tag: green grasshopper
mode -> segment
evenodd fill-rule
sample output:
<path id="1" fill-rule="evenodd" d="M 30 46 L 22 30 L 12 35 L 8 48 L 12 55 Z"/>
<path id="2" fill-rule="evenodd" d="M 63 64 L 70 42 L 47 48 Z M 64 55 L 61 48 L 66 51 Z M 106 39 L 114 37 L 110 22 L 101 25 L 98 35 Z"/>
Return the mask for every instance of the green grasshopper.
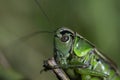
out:
<path id="1" fill-rule="evenodd" d="M 120 74 L 118 70 L 116 65 L 107 57 L 104 55 L 99 51 L 96 48 L 93 44 L 83 37 L 77 33 L 67 28 L 60 28 L 55 32 L 54 37 L 54 58 L 57 64 L 53 67 L 49 68 L 50 69 L 54 69 L 59 68 L 63 69 L 65 73 L 69 76 L 70 80 L 120 80 Z M 37 0 L 35 0 L 41 10 L 48 20 L 49 20 L 47 15 L 43 9 L 42 8 L 42 7 Z M 44 64 L 45 69 L 48 68 L 48 65 Z"/>
<path id="2" fill-rule="evenodd" d="M 57 64 L 56 68 L 62 68 L 68 76 L 69 76 L 70 80 L 120 80 L 120 75 L 116 65 L 108 58 L 99 52 L 93 44 L 83 37 L 77 33 L 67 28 L 60 28 L 55 32 L 54 37 L 54 57 Z"/>

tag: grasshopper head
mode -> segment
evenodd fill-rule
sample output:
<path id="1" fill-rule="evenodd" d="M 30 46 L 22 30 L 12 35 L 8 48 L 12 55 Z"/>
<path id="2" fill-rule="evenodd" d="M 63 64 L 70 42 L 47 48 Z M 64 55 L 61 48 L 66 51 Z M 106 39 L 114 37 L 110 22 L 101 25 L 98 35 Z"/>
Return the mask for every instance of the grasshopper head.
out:
<path id="1" fill-rule="evenodd" d="M 59 63 L 60 60 L 60 62 L 63 61 L 63 65 L 65 63 L 64 59 L 65 61 L 69 56 L 72 50 L 74 37 L 75 33 L 71 30 L 67 28 L 60 28 L 56 30 L 54 37 L 54 45 L 55 53 L 55 57 Z"/>

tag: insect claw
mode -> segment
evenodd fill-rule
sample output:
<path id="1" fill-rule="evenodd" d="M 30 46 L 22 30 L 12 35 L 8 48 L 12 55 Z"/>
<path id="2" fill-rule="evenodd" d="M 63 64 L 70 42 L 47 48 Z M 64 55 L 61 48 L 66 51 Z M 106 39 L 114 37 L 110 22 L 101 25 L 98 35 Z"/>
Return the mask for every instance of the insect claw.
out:
<path id="1" fill-rule="evenodd" d="M 40 74 L 45 71 L 45 69 L 41 69 L 43 70 L 40 70 Z"/>
<path id="2" fill-rule="evenodd" d="M 51 68 L 51 67 L 45 59 L 44 64 L 43 66 L 45 71 L 52 69 Z"/>
<path id="3" fill-rule="evenodd" d="M 40 74 L 45 71 L 45 72 L 52 69 L 48 68 L 45 68 L 41 70 L 40 69 Z"/>

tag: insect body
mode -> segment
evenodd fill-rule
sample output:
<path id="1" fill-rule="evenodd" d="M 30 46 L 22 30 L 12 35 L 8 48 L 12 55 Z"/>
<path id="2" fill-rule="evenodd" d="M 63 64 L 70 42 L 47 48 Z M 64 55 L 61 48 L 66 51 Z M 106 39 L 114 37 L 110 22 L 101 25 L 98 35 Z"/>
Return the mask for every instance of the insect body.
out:
<path id="1" fill-rule="evenodd" d="M 62 68 L 70 78 L 72 80 L 120 80 L 119 72 L 116 66 L 106 57 L 97 50 L 94 45 L 84 38 L 77 33 L 67 28 L 61 28 L 57 30 L 54 36 L 54 52 L 55 61 L 57 62 L 58 66 Z"/>

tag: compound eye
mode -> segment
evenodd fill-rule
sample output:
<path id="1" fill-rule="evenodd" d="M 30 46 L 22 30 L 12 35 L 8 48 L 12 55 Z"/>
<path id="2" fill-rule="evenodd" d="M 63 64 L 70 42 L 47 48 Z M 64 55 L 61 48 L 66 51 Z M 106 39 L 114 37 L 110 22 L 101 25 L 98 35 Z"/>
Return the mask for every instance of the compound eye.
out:
<path id="1" fill-rule="evenodd" d="M 61 39 L 62 42 L 65 42 L 69 40 L 69 36 L 65 35 L 63 35 Z"/>

